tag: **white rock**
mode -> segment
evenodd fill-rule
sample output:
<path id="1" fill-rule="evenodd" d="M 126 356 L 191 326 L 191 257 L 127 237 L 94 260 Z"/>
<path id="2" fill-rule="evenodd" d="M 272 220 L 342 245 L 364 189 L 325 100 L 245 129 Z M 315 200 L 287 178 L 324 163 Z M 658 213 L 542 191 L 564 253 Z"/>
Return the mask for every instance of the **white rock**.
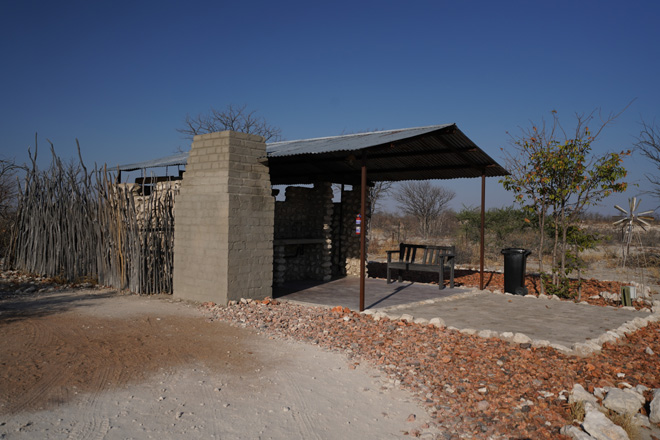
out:
<path id="1" fill-rule="evenodd" d="M 412 315 L 408 314 L 403 314 L 402 316 L 401 314 L 400 320 L 409 322 L 413 322 L 414 318 Z"/>
<path id="2" fill-rule="evenodd" d="M 551 342 L 547 340 L 534 340 L 532 343 L 533 346 L 538 347 L 547 347 L 551 346 Z"/>
<path id="3" fill-rule="evenodd" d="M 644 397 L 632 389 L 622 390 L 613 387 L 607 394 L 602 403 L 603 406 L 620 414 L 634 414 L 638 412 L 645 402 Z"/>
<path id="4" fill-rule="evenodd" d="M 570 437 L 575 440 L 593 440 L 594 438 L 579 428 L 575 426 L 571 425 L 566 425 L 560 429 L 560 434 Z"/>
<path id="5" fill-rule="evenodd" d="M 593 403 L 597 405 L 599 400 L 596 397 L 585 390 L 582 385 L 578 384 L 574 384 L 573 389 L 569 396 L 569 403 L 580 402 L 589 402 Z"/>
<path id="6" fill-rule="evenodd" d="M 655 354 L 653 350 L 649 347 L 647 347 L 646 346 L 645 353 L 649 355 L 653 355 Z"/>
<path id="7" fill-rule="evenodd" d="M 653 393 L 653 397 L 650 406 L 649 420 L 653 423 L 657 424 L 660 423 L 660 389 L 655 389 Z"/>
<path id="8" fill-rule="evenodd" d="M 484 411 L 488 409 L 489 408 L 489 404 L 487 401 L 483 400 L 484 401 L 479 401 L 476 405 L 476 409 L 480 411 Z"/>
<path id="9" fill-rule="evenodd" d="M 583 343 L 577 343 L 573 344 L 572 349 L 575 354 L 582 356 L 586 356 L 601 350 L 601 347 L 597 344 L 591 341 L 588 341 Z"/>
<path id="10" fill-rule="evenodd" d="M 605 343 L 610 342 L 612 343 L 617 341 L 618 339 L 618 335 L 613 332 L 609 331 L 597 337 L 597 343 L 601 345 Z"/>
<path id="11" fill-rule="evenodd" d="M 515 335 L 511 332 L 504 332 L 500 334 L 500 337 L 504 340 L 512 340 L 514 336 Z"/>
<path id="12" fill-rule="evenodd" d="M 423 325 L 425 325 L 429 323 L 429 320 L 425 318 L 415 318 L 413 322 L 416 324 Z"/>
<path id="13" fill-rule="evenodd" d="M 474 329 L 470 328 L 460 329 L 460 333 L 468 335 L 474 335 L 478 332 Z"/>
<path id="14" fill-rule="evenodd" d="M 438 328 L 445 327 L 445 322 L 442 318 L 436 317 L 437 318 L 433 318 L 428 322 Z"/>
<path id="15" fill-rule="evenodd" d="M 520 344 L 527 343 L 531 343 L 532 340 L 526 335 L 522 333 L 516 333 L 513 337 L 512 342 Z"/>
<path id="16" fill-rule="evenodd" d="M 636 425 L 643 427 L 650 428 L 651 425 L 648 417 L 640 413 L 634 415 L 633 420 Z"/>
<path id="17" fill-rule="evenodd" d="M 496 338 L 498 335 L 499 334 L 495 331 L 489 330 L 482 330 L 478 332 L 477 335 L 482 338 Z"/>
<path id="18" fill-rule="evenodd" d="M 595 409 L 586 410 L 585 418 L 582 424 L 583 429 L 594 438 L 598 440 L 630 440 L 624 429 L 617 425 L 616 425 L 601 412 Z"/>

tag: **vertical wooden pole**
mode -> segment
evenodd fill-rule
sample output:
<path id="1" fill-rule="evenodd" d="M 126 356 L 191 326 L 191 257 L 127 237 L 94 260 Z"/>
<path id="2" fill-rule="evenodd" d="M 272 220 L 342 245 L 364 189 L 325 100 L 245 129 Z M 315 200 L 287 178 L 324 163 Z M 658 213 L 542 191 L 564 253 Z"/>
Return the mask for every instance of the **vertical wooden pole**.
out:
<path id="1" fill-rule="evenodd" d="M 367 180 L 366 157 L 366 152 L 363 151 L 362 157 L 361 178 L 361 209 L 360 213 L 362 222 L 361 226 L 360 243 L 360 300 L 359 311 L 362 312 L 365 308 L 365 298 L 366 252 L 366 227 L 367 223 L 366 218 L 366 192 Z"/>
<path id="2" fill-rule="evenodd" d="M 480 290 L 484 290 L 484 269 L 485 235 L 485 171 L 486 170 L 482 171 L 481 194 L 481 205 L 480 246 Z"/>

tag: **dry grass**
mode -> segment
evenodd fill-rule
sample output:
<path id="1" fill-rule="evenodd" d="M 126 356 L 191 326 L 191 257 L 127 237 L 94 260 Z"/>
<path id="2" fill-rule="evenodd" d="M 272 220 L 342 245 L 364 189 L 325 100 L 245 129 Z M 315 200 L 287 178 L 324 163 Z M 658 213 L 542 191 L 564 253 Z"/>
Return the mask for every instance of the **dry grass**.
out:
<path id="1" fill-rule="evenodd" d="M 570 404 L 569 408 L 571 416 L 574 421 L 583 422 L 586 413 L 584 403 L 583 401 L 575 401 Z"/>
<path id="2" fill-rule="evenodd" d="M 634 421 L 633 414 L 620 414 L 614 411 L 599 407 L 600 411 L 603 412 L 610 421 L 624 429 L 630 439 L 631 440 L 638 440 L 641 438 L 637 424 Z M 570 403 L 569 408 L 571 418 L 575 421 L 581 423 L 583 422 L 586 414 L 584 402 L 582 401 L 578 401 Z"/>
<path id="3" fill-rule="evenodd" d="M 628 436 L 630 440 L 638 440 L 641 438 L 639 434 L 639 430 L 637 425 L 634 421 L 632 414 L 620 414 L 614 411 L 608 410 L 602 410 L 603 413 L 615 424 L 619 426 L 624 429 Z"/>

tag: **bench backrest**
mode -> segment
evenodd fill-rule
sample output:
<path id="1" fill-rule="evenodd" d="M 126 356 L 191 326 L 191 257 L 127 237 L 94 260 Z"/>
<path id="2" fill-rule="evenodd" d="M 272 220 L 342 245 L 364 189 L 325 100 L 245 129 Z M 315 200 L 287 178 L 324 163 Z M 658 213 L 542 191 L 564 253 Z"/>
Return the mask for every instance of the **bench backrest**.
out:
<path id="1" fill-rule="evenodd" d="M 443 264 L 445 257 L 451 256 L 455 256 L 455 246 L 446 246 L 420 245 L 400 243 L 399 262 L 433 265 Z"/>

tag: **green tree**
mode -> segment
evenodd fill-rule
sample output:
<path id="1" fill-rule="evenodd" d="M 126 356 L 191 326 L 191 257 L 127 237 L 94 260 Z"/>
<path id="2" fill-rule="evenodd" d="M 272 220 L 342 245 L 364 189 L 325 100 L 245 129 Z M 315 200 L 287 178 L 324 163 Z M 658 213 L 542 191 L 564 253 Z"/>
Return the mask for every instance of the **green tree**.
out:
<path id="1" fill-rule="evenodd" d="M 504 150 L 507 166 L 511 174 L 500 180 L 506 190 L 514 192 L 516 200 L 529 214 L 537 216 L 539 228 L 539 243 L 538 247 L 540 271 L 544 272 L 542 252 L 545 228 L 546 216 L 551 217 L 553 232 L 552 271 L 555 285 L 559 284 L 559 273 L 562 277 L 571 271 L 566 259 L 569 254 L 569 230 L 573 227 L 579 227 L 579 216 L 590 206 L 596 205 L 613 193 L 625 191 L 627 184 L 621 180 L 627 175 L 622 163 L 630 151 L 598 155 L 593 152 L 593 144 L 604 128 L 619 115 L 611 115 L 600 122 L 597 130 L 593 132 L 588 128 L 588 124 L 595 121 L 594 111 L 588 115 L 576 115 L 576 130 L 569 136 L 560 124 L 557 114 L 552 111 L 553 123 L 548 126 L 544 123 L 539 126 L 535 125 L 512 138 L 512 149 Z M 577 246 L 573 250 L 578 253 L 584 246 Z"/>

